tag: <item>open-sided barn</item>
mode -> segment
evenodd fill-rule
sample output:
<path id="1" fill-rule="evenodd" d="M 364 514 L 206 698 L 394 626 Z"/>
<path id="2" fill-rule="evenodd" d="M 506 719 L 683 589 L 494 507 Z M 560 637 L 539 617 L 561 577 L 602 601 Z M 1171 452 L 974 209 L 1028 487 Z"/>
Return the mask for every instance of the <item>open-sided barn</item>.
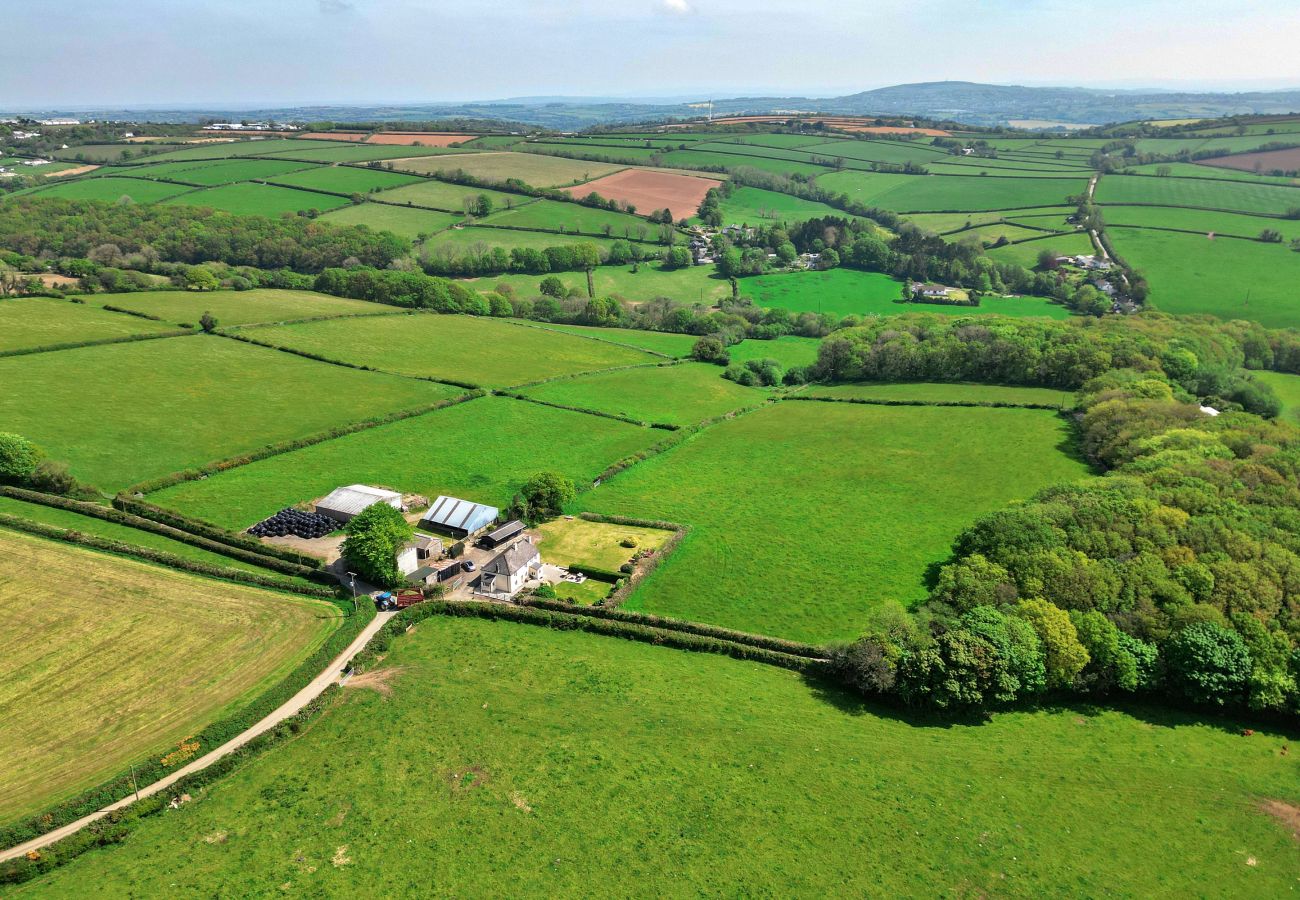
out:
<path id="1" fill-rule="evenodd" d="M 400 510 L 402 506 L 402 495 L 396 492 L 359 484 L 355 484 L 336 489 L 316 504 L 316 512 L 344 523 L 375 503 L 382 502 Z"/>
<path id="2" fill-rule="evenodd" d="M 500 515 L 497 508 L 457 498 L 439 495 L 419 522 L 422 527 L 444 530 L 457 535 L 466 536 L 474 533 L 491 524 Z"/>

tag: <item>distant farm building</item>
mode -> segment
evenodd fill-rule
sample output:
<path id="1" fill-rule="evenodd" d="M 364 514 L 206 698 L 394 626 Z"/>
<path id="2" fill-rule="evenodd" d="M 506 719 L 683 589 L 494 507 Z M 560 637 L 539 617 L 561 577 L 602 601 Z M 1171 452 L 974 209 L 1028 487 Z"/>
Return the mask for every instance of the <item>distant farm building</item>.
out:
<path id="1" fill-rule="evenodd" d="M 461 537 L 470 535 L 490 525 L 500 515 L 497 508 L 457 498 L 439 495 L 418 523 L 423 527 L 446 531 Z"/>
<path id="2" fill-rule="evenodd" d="M 396 492 L 358 484 L 336 489 L 316 504 L 316 513 L 330 517 L 341 523 L 346 523 L 371 505 L 381 502 L 399 510 L 402 508 L 402 495 Z"/>
<path id="3" fill-rule="evenodd" d="M 480 593 L 498 596 L 513 596 L 530 581 L 541 577 L 542 565 L 539 550 L 527 537 L 513 543 L 484 567 L 480 582 Z"/>
<path id="4" fill-rule="evenodd" d="M 925 284 L 919 283 L 913 283 L 911 287 L 913 293 L 927 299 L 941 299 L 948 298 L 952 293 L 953 289 L 949 287 L 942 285 L 930 283 Z"/>

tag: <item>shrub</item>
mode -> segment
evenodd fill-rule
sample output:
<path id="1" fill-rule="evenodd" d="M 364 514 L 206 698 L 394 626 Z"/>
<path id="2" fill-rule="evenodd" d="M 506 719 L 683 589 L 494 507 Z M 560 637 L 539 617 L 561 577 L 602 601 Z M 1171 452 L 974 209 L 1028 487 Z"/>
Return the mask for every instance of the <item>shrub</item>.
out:
<path id="1" fill-rule="evenodd" d="M 397 566 L 397 555 L 412 538 L 415 531 L 399 510 L 382 502 L 372 504 L 348 522 L 345 531 L 347 535 L 340 552 L 365 580 L 382 587 L 397 587 L 402 581 L 402 575 Z"/>
<path id="2" fill-rule="evenodd" d="M 1166 643 L 1163 649 L 1168 683 L 1174 692 L 1195 703 L 1220 707 L 1239 704 L 1244 698 L 1251 674 L 1251 658 L 1243 639 L 1235 632 L 1210 622 L 1198 622 L 1185 627 Z"/>
<path id="3" fill-rule="evenodd" d="M 66 495 L 75 492 L 78 488 L 78 481 L 70 472 L 68 467 L 65 463 L 48 460 L 41 460 L 27 482 L 34 490 L 59 495 Z"/>
<path id="4" fill-rule="evenodd" d="M 576 497 L 576 489 L 572 481 L 566 476 L 553 472 L 543 472 L 535 475 L 526 482 L 521 489 L 520 495 L 516 498 L 515 507 L 521 518 L 533 522 L 555 517 L 561 514 L 564 507 Z"/>
<path id="5" fill-rule="evenodd" d="M 0 432 L 0 481 L 21 482 L 34 474 L 43 455 L 42 451 L 33 443 L 20 435 L 6 432 Z"/>

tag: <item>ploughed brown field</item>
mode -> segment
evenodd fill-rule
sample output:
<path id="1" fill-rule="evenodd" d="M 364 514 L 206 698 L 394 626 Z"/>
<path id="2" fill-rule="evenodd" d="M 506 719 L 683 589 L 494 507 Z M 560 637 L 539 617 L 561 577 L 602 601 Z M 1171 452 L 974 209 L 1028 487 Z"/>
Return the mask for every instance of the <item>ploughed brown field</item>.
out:
<path id="1" fill-rule="evenodd" d="M 708 190 L 720 186 L 720 180 L 639 169 L 626 169 L 564 190 L 576 197 L 585 197 L 593 191 L 605 198 L 633 204 L 641 215 L 665 208 L 670 209 L 674 221 L 694 215 Z"/>
<path id="2" fill-rule="evenodd" d="M 1276 170 L 1282 170 L 1287 172 L 1300 171 L 1300 148 L 1285 149 L 1256 152 L 1199 160 L 1199 164 L 1245 171 L 1260 171 L 1266 173 Z"/>

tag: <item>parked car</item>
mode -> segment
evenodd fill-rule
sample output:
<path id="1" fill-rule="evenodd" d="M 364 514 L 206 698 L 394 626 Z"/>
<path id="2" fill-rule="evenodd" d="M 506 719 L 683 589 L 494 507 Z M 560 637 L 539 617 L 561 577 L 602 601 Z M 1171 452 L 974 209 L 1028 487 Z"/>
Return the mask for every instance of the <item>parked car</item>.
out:
<path id="1" fill-rule="evenodd" d="M 465 559 L 462 564 L 462 570 L 466 572 L 473 572 L 476 568 L 476 564 L 471 560 Z"/>

